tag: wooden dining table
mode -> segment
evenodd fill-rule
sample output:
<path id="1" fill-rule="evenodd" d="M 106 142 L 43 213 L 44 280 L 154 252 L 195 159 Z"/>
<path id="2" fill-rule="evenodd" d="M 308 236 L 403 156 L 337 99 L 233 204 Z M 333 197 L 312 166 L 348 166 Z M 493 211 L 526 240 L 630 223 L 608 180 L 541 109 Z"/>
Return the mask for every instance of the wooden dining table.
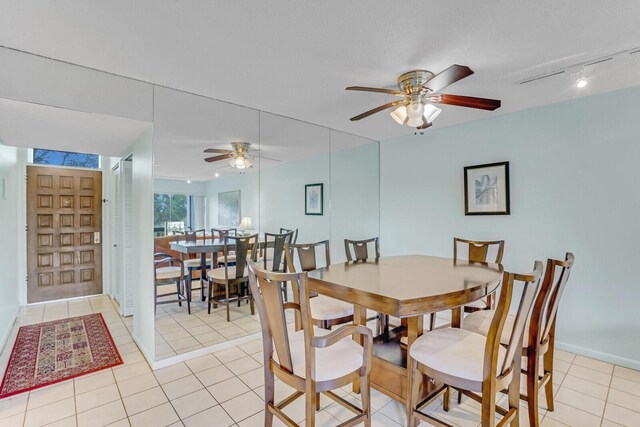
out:
<path id="1" fill-rule="evenodd" d="M 502 265 L 489 263 L 474 263 L 470 261 L 421 255 L 383 257 L 362 262 L 348 262 L 335 264 L 309 272 L 309 290 L 354 304 L 354 323 L 366 325 L 367 320 L 366 309 L 400 318 L 402 324 L 374 338 L 374 354 L 371 376 L 371 385 L 379 391 L 404 403 L 407 396 L 407 349 L 423 332 L 423 315 L 444 310 L 452 310 L 452 327 L 459 327 L 464 305 L 481 298 L 494 291 L 499 284 L 503 271 Z M 434 386 L 426 380 L 423 388 L 425 395 Z M 407 345 L 401 344 L 400 338 L 407 336 Z"/>

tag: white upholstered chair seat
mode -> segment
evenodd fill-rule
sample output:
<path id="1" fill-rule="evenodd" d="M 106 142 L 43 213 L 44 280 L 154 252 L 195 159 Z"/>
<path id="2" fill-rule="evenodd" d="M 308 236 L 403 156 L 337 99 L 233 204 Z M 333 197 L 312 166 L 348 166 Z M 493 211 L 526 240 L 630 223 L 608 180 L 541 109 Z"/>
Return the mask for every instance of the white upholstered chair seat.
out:
<path id="1" fill-rule="evenodd" d="M 220 267 L 215 269 L 209 270 L 207 273 L 207 277 L 216 282 L 224 283 L 226 279 L 225 278 L 225 267 Z M 236 277 L 236 270 L 234 265 L 230 267 L 226 267 L 228 271 L 228 276 L 229 280 L 234 280 Z M 248 277 L 248 271 L 245 266 L 245 270 L 242 277 Z"/>
<path id="2" fill-rule="evenodd" d="M 483 310 L 487 308 L 487 302 L 486 298 L 482 298 L 469 303 L 465 304 L 465 307 L 469 307 L 474 308 L 479 310 Z"/>
<path id="3" fill-rule="evenodd" d="M 471 331 L 486 336 L 490 328 L 491 322 L 495 313 L 495 310 L 485 310 L 471 313 L 465 317 L 462 323 L 462 328 L 466 330 Z M 515 321 L 515 315 L 508 313 L 501 337 L 501 344 L 508 345 Z M 528 343 L 528 338 L 529 322 L 527 322 L 523 339 L 523 347 L 527 347 Z"/>
<path id="4" fill-rule="evenodd" d="M 427 374 L 437 380 L 439 379 L 438 372 L 444 376 L 455 377 L 463 380 L 483 383 L 483 368 L 486 337 L 480 334 L 463 329 L 455 328 L 447 328 L 428 332 L 417 339 L 410 348 L 410 356 L 427 367 Z M 502 366 L 507 351 L 501 346 L 499 346 L 498 367 Z"/>
<path id="5" fill-rule="evenodd" d="M 176 279 L 176 280 L 181 278 L 181 267 L 177 266 L 167 266 L 165 267 L 160 267 L 156 269 L 156 278 L 159 280 L 165 280 Z M 185 268 L 184 272 L 184 276 L 188 275 L 188 272 Z"/>
<path id="6" fill-rule="evenodd" d="M 309 302 L 313 319 L 320 320 L 329 320 L 336 319 L 353 315 L 353 305 L 333 298 L 322 295 L 316 296 L 318 297 L 310 298 Z"/>
<path id="7" fill-rule="evenodd" d="M 235 263 L 236 261 L 236 255 L 234 254 L 228 254 L 226 259 L 228 263 Z M 219 256 L 217 259 L 217 263 L 220 264 L 224 264 L 225 262 L 225 257 L 223 256 Z"/>
<path id="8" fill-rule="evenodd" d="M 363 347 L 358 344 L 351 337 L 347 337 L 330 346 L 325 348 L 315 348 L 315 381 L 325 381 L 339 378 L 360 369 L 363 364 L 364 352 Z M 301 378 L 305 378 L 306 374 L 306 367 L 304 333 L 302 330 L 295 332 L 292 324 L 288 325 L 289 342 L 293 369 L 293 373 Z M 314 336 L 322 336 L 330 333 L 331 331 L 318 328 L 314 326 Z M 279 363 L 277 355 L 274 349 L 274 360 Z"/>
<path id="9" fill-rule="evenodd" d="M 200 267 L 201 265 L 201 260 L 198 258 L 191 258 L 193 259 L 188 259 L 183 261 L 185 268 L 191 268 Z M 206 265 L 209 266 L 211 265 L 211 259 L 207 257 L 206 261 Z"/>

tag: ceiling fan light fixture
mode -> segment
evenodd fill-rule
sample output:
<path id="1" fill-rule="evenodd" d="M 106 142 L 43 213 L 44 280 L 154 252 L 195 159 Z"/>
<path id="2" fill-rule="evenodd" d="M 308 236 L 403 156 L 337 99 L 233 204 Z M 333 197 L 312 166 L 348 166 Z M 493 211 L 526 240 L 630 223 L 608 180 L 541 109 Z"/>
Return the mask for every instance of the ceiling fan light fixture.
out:
<path id="1" fill-rule="evenodd" d="M 420 102 L 411 102 L 406 106 L 407 115 L 410 120 L 421 120 L 425 110 L 425 105 Z M 407 125 L 411 126 L 407 121 Z"/>
<path id="2" fill-rule="evenodd" d="M 425 104 L 423 118 L 425 122 L 431 123 L 438 117 L 442 110 L 439 108 L 431 104 L 427 104 L 426 106 Z"/>
<path id="3" fill-rule="evenodd" d="M 408 118 L 406 125 L 410 127 L 418 127 L 422 125 L 423 124 L 423 120 L 421 116 L 417 118 Z"/>
<path id="4" fill-rule="evenodd" d="M 390 112 L 390 116 L 400 125 L 404 125 L 407 119 L 407 109 L 405 105 L 401 105 Z"/>

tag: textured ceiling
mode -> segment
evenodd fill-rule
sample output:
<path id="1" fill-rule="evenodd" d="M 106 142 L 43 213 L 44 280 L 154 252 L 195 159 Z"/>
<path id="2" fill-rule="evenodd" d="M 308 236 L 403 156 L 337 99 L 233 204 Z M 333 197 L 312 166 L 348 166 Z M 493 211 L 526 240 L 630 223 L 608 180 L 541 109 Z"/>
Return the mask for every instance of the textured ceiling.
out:
<path id="1" fill-rule="evenodd" d="M 385 113 L 353 124 L 347 118 L 387 101 L 384 95 L 344 92 L 346 85 L 394 86 L 397 75 L 410 69 L 423 68 L 438 72 L 455 63 L 468 65 L 477 73 L 447 89 L 452 93 L 503 99 L 503 108 L 493 113 L 446 106 L 435 128 L 640 84 L 640 54 L 626 55 L 588 69 L 589 86 L 579 91 L 573 84 L 576 77 L 558 76 L 525 85 L 515 84 L 521 79 L 640 45 L 640 3 L 636 0 L 606 2 L 591 0 L 491 1 L 348 1 L 334 0 L 318 2 L 294 0 L 264 1 L 161 1 L 155 0 L 81 1 L 0 1 L 0 44 L 62 60 L 245 105 L 378 140 L 411 133 L 411 129 L 396 125 Z"/>

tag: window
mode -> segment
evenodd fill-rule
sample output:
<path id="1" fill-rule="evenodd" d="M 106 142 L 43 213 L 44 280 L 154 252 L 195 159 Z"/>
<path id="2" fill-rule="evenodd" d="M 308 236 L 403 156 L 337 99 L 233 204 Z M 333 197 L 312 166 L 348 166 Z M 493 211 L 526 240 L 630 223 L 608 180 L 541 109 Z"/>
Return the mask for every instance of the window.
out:
<path id="1" fill-rule="evenodd" d="M 154 229 L 156 235 L 170 234 L 173 232 L 183 232 L 188 229 L 199 229 L 204 228 L 204 208 L 205 210 L 204 196 L 199 196 L 179 194 L 163 194 L 154 194 Z"/>
<path id="2" fill-rule="evenodd" d="M 99 155 L 91 154 L 41 149 L 33 149 L 33 164 L 53 165 L 92 168 L 96 169 L 100 167 Z"/>

